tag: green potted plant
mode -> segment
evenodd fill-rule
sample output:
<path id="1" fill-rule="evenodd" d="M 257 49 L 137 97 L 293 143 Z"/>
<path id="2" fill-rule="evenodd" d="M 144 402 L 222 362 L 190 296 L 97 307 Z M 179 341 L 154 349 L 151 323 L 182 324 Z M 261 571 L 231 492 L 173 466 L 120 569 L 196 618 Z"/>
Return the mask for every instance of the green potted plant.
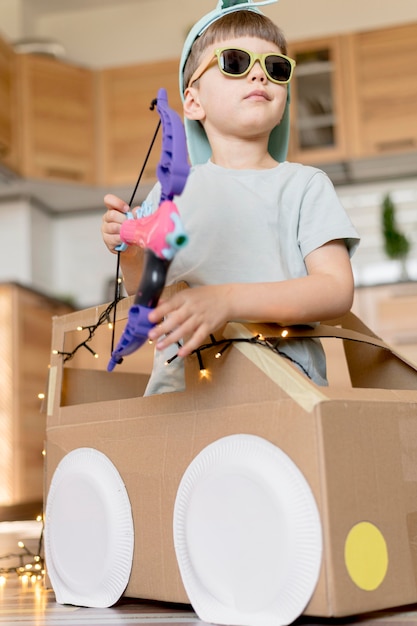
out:
<path id="1" fill-rule="evenodd" d="M 411 245 L 409 240 L 398 228 L 396 220 L 396 209 L 390 194 L 386 194 L 382 203 L 382 227 L 384 242 L 384 250 L 388 258 L 399 261 L 401 268 L 400 280 L 409 280 L 406 264 L 407 257 L 410 251 Z"/>

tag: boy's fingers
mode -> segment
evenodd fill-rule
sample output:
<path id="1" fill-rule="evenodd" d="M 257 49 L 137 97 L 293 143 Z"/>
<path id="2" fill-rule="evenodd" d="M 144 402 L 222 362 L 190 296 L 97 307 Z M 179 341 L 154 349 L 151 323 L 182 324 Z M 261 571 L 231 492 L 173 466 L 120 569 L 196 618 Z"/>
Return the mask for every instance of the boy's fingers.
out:
<path id="1" fill-rule="evenodd" d="M 115 209 L 124 213 L 129 212 L 130 208 L 123 200 L 112 194 L 106 194 L 104 198 L 104 203 L 106 207 L 110 210 Z"/>

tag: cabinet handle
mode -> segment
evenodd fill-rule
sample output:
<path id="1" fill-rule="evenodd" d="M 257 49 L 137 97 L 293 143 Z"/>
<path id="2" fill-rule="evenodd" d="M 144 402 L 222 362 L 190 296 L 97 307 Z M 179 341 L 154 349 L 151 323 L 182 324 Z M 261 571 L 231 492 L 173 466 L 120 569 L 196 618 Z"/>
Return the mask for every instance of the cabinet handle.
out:
<path id="1" fill-rule="evenodd" d="M 0 142 L 0 158 L 5 157 L 8 153 L 10 150 L 9 146 L 5 143 L 4 142 Z"/>
<path id="2" fill-rule="evenodd" d="M 78 181 L 83 180 L 84 176 L 81 172 L 74 170 L 70 170 L 58 168 L 46 168 L 45 171 L 45 175 L 50 178 L 61 178 L 67 179 L 73 181 Z"/>
<path id="3" fill-rule="evenodd" d="M 376 143 L 376 149 L 382 152 L 394 150 L 407 149 L 415 147 L 416 143 L 415 138 L 407 138 L 403 139 L 396 140 L 388 141 Z"/>

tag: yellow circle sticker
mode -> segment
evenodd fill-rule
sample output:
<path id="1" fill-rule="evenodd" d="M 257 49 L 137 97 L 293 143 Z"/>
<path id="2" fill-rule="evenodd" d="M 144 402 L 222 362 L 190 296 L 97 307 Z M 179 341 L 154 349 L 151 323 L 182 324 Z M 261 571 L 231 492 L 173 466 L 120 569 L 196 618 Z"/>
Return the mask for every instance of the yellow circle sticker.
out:
<path id="1" fill-rule="evenodd" d="M 351 528 L 346 538 L 344 555 L 346 567 L 353 582 L 361 589 L 368 591 L 372 591 L 378 588 L 384 579 L 388 568 L 388 554 L 386 542 L 382 533 L 375 525 L 369 522 L 360 522 Z"/>

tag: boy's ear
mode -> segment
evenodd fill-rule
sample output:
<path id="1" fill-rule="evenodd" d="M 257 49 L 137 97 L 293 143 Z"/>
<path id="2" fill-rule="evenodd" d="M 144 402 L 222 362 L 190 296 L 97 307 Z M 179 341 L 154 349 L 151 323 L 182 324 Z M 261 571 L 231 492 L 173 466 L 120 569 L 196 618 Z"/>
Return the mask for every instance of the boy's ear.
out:
<path id="1" fill-rule="evenodd" d="M 202 121 L 205 117 L 205 112 L 200 101 L 198 89 L 191 87 L 187 87 L 184 93 L 184 99 L 183 106 L 184 114 L 187 119 L 193 120 L 197 120 Z"/>

